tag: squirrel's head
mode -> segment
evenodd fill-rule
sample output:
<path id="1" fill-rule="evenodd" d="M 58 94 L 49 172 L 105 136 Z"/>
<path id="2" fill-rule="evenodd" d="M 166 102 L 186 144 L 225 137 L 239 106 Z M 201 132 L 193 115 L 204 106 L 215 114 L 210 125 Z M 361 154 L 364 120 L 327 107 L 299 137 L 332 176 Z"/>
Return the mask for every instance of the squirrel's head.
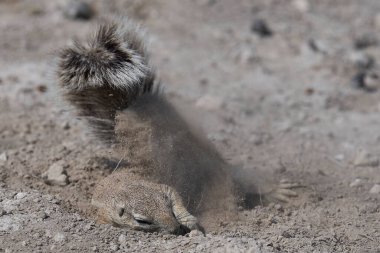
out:
<path id="1" fill-rule="evenodd" d="M 136 230 L 151 232 L 161 232 L 175 234 L 184 234 L 193 229 L 199 229 L 196 218 L 189 213 L 183 205 L 179 196 L 174 190 L 167 186 L 144 181 L 134 182 L 126 182 L 121 185 L 115 184 L 112 188 L 108 183 L 108 187 L 101 183 L 95 191 L 92 201 L 93 205 L 98 208 L 98 218 L 108 223 L 121 227 L 127 227 Z M 110 177 L 105 180 L 109 181 Z"/>

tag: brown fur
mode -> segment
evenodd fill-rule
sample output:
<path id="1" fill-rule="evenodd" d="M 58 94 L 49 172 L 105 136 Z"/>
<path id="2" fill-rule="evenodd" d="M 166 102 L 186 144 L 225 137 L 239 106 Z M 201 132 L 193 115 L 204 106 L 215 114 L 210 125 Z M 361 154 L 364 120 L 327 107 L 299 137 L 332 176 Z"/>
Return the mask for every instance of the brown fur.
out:
<path id="1" fill-rule="evenodd" d="M 85 45 L 77 44 L 61 51 L 58 72 L 59 85 L 66 100 L 77 109 L 77 114 L 86 118 L 91 129 L 104 140 L 114 142 L 112 153 L 129 164 L 128 168 L 121 168 L 100 182 L 95 189 L 92 200 L 93 205 L 98 208 L 99 221 L 146 231 L 160 231 L 174 233 L 180 233 L 187 230 L 200 228 L 197 219 L 189 213 L 199 215 L 211 209 L 213 213 L 230 209 L 235 210 L 241 193 L 251 193 L 254 189 L 240 189 L 241 185 L 234 180 L 229 167 L 216 151 L 209 141 L 191 127 L 164 95 L 157 92 L 153 70 L 149 65 L 146 51 L 135 25 L 125 22 L 102 25 L 96 35 Z"/>

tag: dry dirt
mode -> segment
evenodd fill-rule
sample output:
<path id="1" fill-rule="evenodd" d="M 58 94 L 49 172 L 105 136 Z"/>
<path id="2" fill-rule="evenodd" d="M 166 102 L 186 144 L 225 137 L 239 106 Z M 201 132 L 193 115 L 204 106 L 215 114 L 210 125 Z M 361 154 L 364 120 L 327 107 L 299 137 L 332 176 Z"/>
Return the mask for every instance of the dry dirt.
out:
<path id="1" fill-rule="evenodd" d="M 67 19 L 62 12 L 68 1 L 38 0 L 34 1 L 0 0 L 0 252 L 229 252 L 380 252 L 380 169 L 378 163 L 380 155 L 380 90 L 380 80 L 368 72 L 378 73 L 380 18 L 380 1 L 376 0 L 234 0 L 133 1 L 127 0 L 91 1 L 97 14 L 89 21 Z M 300 195 L 288 204 L 271 204 L 241 211 L 235 219 L 222 219 L 203 236 L 195 233 L 182 236 L 143 233 L 96 224 L 86 216 L 92 189 L 97 181 L 109 174 L 117 162 L 106 162 L 101 157 L 108 151 L 88 134 L 82 121 L 75 119 L 60 102 L 55 90 L 54 71 L 54 54 L 59 47 L 71 42 L 73 37 L 84 38 L 97 21 L 116 13 L 132 17 L 145 25 L 150 33 L 152 57 L 169 96 L 195 107 L 207 135 L 229 162 L 257 172 L 258 183 L 264 175 L 272 180 L 288 179 L 302 183 L 305 187 L 296 191 Z M 43 174 L 55 161 L 65 168 L 69 182 L 66 186 L 47 185 L 43 179 Z M 271 36 L 261 37 L 251 29 L 252 21 L 264 19 L 272 32 Z M 359 72 L 371 78 L 358 78 L 354 84 L 352 80 Z"/>

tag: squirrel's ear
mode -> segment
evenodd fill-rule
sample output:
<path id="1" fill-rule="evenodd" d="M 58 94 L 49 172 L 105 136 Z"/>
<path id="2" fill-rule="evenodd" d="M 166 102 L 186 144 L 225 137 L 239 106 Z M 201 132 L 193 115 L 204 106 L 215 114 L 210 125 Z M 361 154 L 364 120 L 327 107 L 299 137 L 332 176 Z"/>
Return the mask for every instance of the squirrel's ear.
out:
<path id="1" fill-rule="evenodd" d="M 119 207 L 117 208 L 117 212 L 120 218 L 121 217 L 124 215 L 125 209 L 124 207 Z"/>
<path id="2" fill-rule="evenodd" d="M 118 217 L 122 217 L 125 213 L 125 206 L 120 204 L 119 202 L 118 204 L 114 198 L 112 201 L 113 206 L 114 206 L 113 210 L 116 210 L 116 212 L 118 216 Z"/>

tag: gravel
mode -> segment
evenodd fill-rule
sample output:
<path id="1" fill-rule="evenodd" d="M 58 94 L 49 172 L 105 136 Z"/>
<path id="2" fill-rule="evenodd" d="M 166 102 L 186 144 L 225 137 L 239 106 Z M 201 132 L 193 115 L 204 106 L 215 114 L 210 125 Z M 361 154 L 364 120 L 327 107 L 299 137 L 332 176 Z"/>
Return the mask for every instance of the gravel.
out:
<path id="1" fill-rule="evenodd" d="M 379 28 L 375 21 L 380 5 L 379 0 L 311 1 L 223 0 L 215 1 L 154 1 L 94 0 L 88 2 L 96 12 L 87 22 L 78 22 L 78 18 L 65 17 L 62 12 L 68 1 L 39 0 L 35 1 L 2 1 L 0 12 L 2 34 L 0 50 L 0 155 L 6 154 L 6 161 L 0 160 L 0 252 L 114 252 L 175 252 L 378 252 L 380 237 L 380 195 L 377 191 L 380 180 L 378 161 L 380 152 L 379 125 L 379 104 L 380 98 L 374 74 L 378 73 L 378 43 L 358 42 L 364 36 L 376 38 Z M 273 191 L 282 178 L 301 183 L 304 187 L 295 189 L 299 196 L 286 203 L 267 204 L 260 194 L 252 196 L 252 209 L 241 206 L 232 216 L 223 211 L 206 213 L 198 217 L 207 235 L 193 233 L 183 236 L 146 233 L 95 223 L 90 203 L 94 186 L 114 169 L 119 159 L 110 155 L 109 148 L 92 139 L 84 122 L 72 116 L 72 110 L 59 102 L 54 83 L 54 51 L 73 40 L 86 38 L 99 21 L 116 12 L 140 20 L 149 30 L 153 63 L 170 96 L 189 110 L 195 106 L 194 114 L 199 112 L 200 125 L 227 161 L 253 175 L 246 178 L 248 187 L 258 193 Z M 59 183 L 46 184 L 41 175 L 57 162 L 60 168 L 55 176 Z M 251 31 L 252 20 L 263 20 L 272 36 L 261 29 Z M 350 78 L 361 73 L 356 90 L 349 86 Z M 368 155 L 358 156 L 357 147 L 364 147 Z M 40 9 L 39 15 L 31 14 L 30 9 Z M 201 107 L 195 105 L 203 97 Z M 314 42 L 313 49 L 309 42 L 310 37 Z"/>

